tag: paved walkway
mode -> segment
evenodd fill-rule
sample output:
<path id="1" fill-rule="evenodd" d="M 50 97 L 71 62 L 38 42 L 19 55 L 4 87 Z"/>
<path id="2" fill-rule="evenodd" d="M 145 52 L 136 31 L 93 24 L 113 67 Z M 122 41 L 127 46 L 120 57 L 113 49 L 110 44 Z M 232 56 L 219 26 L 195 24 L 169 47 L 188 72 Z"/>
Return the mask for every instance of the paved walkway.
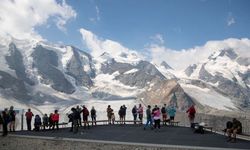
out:
<path id="1" fill-rule="evenodd" d="M 193 133 L 193 130 L 191 128 L 183 127 L 162 127 L 159 131 L 153 130 L 148 129 L 144 131 L 142 126 L 126 125 L 104 125 L 102 126 L 98 126 L 90 127 L 90 129 L 86 129 L 80 128 L 78 133 L 76 134 L 69 132 L 69 128 L 62 129 L 53 131 L 42 131 L 38 132 L 32 131 L 23 131 L 15 132 L 16 135 L 21 135 L 40 136 L 62 138 L 73 138 L 78 139 L 97 140 L 123 142 L 141 143 L 154 144 L 172 145 L 193 146 L 209 147 L 218 148 L 223 148 L 250 149 L 250 141 L 242 140 L 238 139 L 236 143 L 225 142 L 227 140 L 225 136 L 209 132 L 205 132 L 205 134 L 201 134 Z"/>

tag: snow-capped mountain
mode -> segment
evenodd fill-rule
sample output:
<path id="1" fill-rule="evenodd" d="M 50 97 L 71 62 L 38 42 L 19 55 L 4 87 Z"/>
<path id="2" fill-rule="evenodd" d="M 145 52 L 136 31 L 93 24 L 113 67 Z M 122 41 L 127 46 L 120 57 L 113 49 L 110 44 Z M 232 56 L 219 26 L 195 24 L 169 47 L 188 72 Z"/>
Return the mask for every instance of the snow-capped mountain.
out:
<path id="1" fill-rule="evenodd" d="M 240 56 L 235 50 L 231 49 L 226 49 L 217 51 L 208 57 L 208 59 L 202 63 L 189 66 L 185 71 L 185 74 L 189 77 L 181 80 L 180 83 L 186 92 L 201 103 L 208 106 L 214 107 L 220 109 L 225 109 L 246 108 L 250 106 L 250 83 L 249 85 L 250 77 L 250 58 L 248 57 Z"/>
<path id="2" fill-rule="evenodd" d="M 59 45 L 43 42 L 28 40 L 17 40 L 13 38 L 0 43 L 0 51 L 4 54 L 0 56 L 0 61 L 1 65 L 0 72 L 0 92 L 1 102 L 6 103 L 8 101 L 14 104 L 20 104 L 30 106 L 40 111 L 48 109 L 52 110 L 60 108 L 60 111 L 67 111 L 69 107 L 79 104 L 103 100 L 104 101 L 118 101 L 131 100 L 140 102 L 141 95 L 144 95 L 151 88 L 150 92 L 158 91 L 157 86 L 168 82 L 168 79 L 158 70 L 156 66 L 147 61 L 142 59 L 135 52 L 130 52 L 113 55 L 106 52 L 99 56 L 94 58 L 89 54 L 72 46 Z M 168 102 L 170 94 L 180 90 L 169 90 L 170 92 L 160 94 L 166 98 L 159 102 L 159 105 Z M 189 102 L 184 105 L 177 104 L 182 109 L 188 107 Z M 145 98 L 144 104 L 153 103 L 153 101 Z M 188 96 L 183 92 L 180 97 Z M 179 86 L 177 82 L 175 86 Z M 154 89 L 150 86 L 154 85 Z"/>
<path id="3" fill-rule="evenodd" d="M 159 66 L 145 60 L 136 53 L 128 51 L 115 54 L 104 52 L 101 55 L 93 57 L 89 54 L 72 46 L 59 45 L 31 40 L 17 40 L 12 38 L 7 40 L 1 39 L 0 48 L 2 55 L 0 55 L 0 100 L 3 105 L 9 103 L 22 106 L 32 107 L 38 111 L 51 110 L 60 108 L 60 111 L 69 111 L 69 108 L 78 104 L 86 104 L 95 103 L 106 104 L 113 102 L 118 106 L 119 102 L 125 103 L 132 107 L 134 103 L 153 104 L 161 105 L 165 103 L 177 106 L 179 110 L 186 110 L 191 104 L 197 104 L 200 110 L 216 109 L 223 110 L 235 110 L 248 108 L 250 95 L 249 89 L 250 83 L 250 58 L 238 55 L 233 49 L 218 51 L 210 56 L 207 60 L 202 63 L 193 65 L 189 67 L 183 72 L 178 72 L 170 67 L 164 60 Z"/>
<path id="4" fill-rule="evenodd" d="M 71 46 L 64 46 L 48 44 L 44 42 L 33 41 L 29 40 L 21 40 L 11 39 L 1 43 L 0 50 L 2 54 L 0 58 L 1 67 L 0 72 L 0 93 L 1 101 L 7 100 L 8 101 L 12 100 L 22 104 L 37 105 L 46 105 L 57 104 L 55 107 L 60 107 L 70 103 L 86 100 L 88 93 L 88 87 L 93 85 L 92 78 L 95 77 L 95 72 L 92 66 L 91 56 Z"/>
<path id="5" fill-rule="evenodd" d="M 168 79 L 177 79 L 176 74 L 178 73 L 169 65 L 168 64 L 166 61 L 162 61 L 160 65 L 155 64 L 156 68 Z"/>

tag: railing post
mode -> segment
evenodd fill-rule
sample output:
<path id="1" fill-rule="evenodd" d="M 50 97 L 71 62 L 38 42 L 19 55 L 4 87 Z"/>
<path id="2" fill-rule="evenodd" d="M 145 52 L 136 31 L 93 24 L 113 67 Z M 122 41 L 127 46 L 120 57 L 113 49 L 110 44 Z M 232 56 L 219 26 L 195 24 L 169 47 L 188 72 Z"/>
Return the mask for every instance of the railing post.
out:
<path id="1" fill-rule="evenodd" d="M 22 109 L 21 118 L 21 131 L 23 131 L 23 124 L 24 120 L 23 122 L 24 117 L 23 112 L 24 114 L 24 109 Z"/>

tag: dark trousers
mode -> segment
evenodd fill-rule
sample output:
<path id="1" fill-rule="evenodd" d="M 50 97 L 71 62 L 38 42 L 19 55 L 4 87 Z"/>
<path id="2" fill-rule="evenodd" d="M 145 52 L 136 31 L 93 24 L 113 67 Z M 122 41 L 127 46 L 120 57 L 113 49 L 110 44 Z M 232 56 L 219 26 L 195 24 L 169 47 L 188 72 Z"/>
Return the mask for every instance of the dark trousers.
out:
<path id="1" fill-rule="evenodd" d="M 157 128 L 157 126 L 159 130 L 160 128 L 160 119 L 156 120 L 154 120 L 154 128 Z"/>
<path id="2" fill-rule="evenodd" d="M 96 116 L 94 115 L 92 116 L 91 117 L 92 121 L 92 125 L 95 124 L 96 126 Z"/>
<path id="3" fill-rule="evenodd" d="M 81 126 L 82 126 L 82 122 L 80 117 L 77 121 L 78 121 L 78 125 Z"/>
<path id="4" fill-rule="evenodd" d="M 139 119 L 141 122 L 143 118 L 143 114 L 139 114 Z"/>
<path id="5" fill-rule="evenodd" d="M 52 129 L 54 130 L 55 125 L 58 131 L 59 129 L 59 124 L 58 126 L 59 121 L 55 121 L 54 120 Z"/>
<path id="6" fill-rule="evenodd" d="M 137 114 L 133 114 L 134 121 L 138 120 L 137 119 Z M 133 123 L 136 124 L 136 122 Z"/>
<path id="7" fill-rule="evenodd" d="M 78 131 L 78 129 L 79 125 L 78 120 L 73 120 L 72 122 L 70 131 L 74 133 L 77 133 Z"/>
<path id="8" fill-rule="evenodd" d="M 27 130 L 30 131 L 31 131 L 31 119 L 26 119 L 27 125 Z"/>
<path id="9" fill-rule="evenodd" d="M 3 136 L 6 136 L 8 134 L 8 130 L 7 125 L 6 123 L 3 123 Z"/>
<path id="10" fill-rule="evenodd" d="M 40 125 L 37 124 L 33 126 L 35 126 L 35 131 L 39 131 L 40 129 Z"/>

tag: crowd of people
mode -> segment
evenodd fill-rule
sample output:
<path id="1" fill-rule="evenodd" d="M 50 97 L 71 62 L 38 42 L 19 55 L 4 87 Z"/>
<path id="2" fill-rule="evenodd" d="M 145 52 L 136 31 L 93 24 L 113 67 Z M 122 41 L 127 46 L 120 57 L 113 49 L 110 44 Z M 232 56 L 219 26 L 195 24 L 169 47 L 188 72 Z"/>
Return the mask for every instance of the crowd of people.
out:
<path id="1" fill-rule="evenodd" d="M 165 103 L 164 105 L 161 109 L 156 105 L 151 111 L 151 107 L 150 105 L 147 107 L 146 114 L 147 121 L 144 127 L 144 131 L 150 125 L 151 130 L 152 129 L 160 129 L 160 125 L 161 117 L 164 124 L 174 121 L 175 116 L 176 112 L 176 107 L 172 106 L 167 107 Z M 92 124 L 92 125 L 96 125 L 96 111 L 94 107 L 93 106 L 90 112 L 92 121 L 88 121 L 89 112 L 87 108 L 83 105 L 83 109 L 80 109 L 78 105 L 75 109 L 74 107 L 70 110 L 72 111 L 68 116 L 70 120 L 69 122 L 72 122 L 70 131 L 76 132 L 78 131 L 78 127 L 82 125 L 81 122 L 81 115 L 80 115 L 82 112 L 84 128 L 88 127 L 89 129 L 89 122 L 93 123 Z M 132 112 L 134 124 L 138 122 L 142 124 L 143 122 L 143 113 L 144 115 L 143 107 L 140 103 L 137 108 L 136 104 L 132 109 L 131 114 Z M 118 110 L 119 121 L 116 121 L 121 124 L 125 124 L 126 120 L 127 107 L 125 105 L 121 105 L 119 111 Z M 115 115 L 114 111 L 109 104 L 106 110 L 107 116 L 108 121 L 107 119 L 108 124 L 114 124 L 115 120 Z M 167 116 L 169 116 L 169 119 L 167 119 Z"/>
<path id="2" fill-rule="evenodd" d="M 6 136 L 8 133 L 8 131 L 11 132 L 15 132 L 15 128 L 16 114 L 14 110 L 14 107 L 12 106 L 11 105 L 9 109 L 7 108 L 4 109 L 4 112 L 3 110 L 0 116 L 0 126 L 2 125 L 3 134 L 1 135 Z M 8 129 L 9 126 L 9 130 Z"/>
<path id="3" fill-rule="evenodd" d="M 46 128 L 54 130 L 56 126 L 57 131 L 59 128 L 59 124 L 58 126 L 59 121 L 59 117 L 58 110 L 55 110 L 54 113 L 50 113 L 50 115 L 44 114 L 42 118 L 41 119 L 40 115 L 36 114 L 34 118 L 34 129 L 35 131 L 39 131 L 41 128 L 46 129 Z M 27 130 L 29 131 L 33 130 L 31 128 L 31 125 L 32 119 L 34 115 L 31 110 L 32 109 L 27 109 L 29 110 L 25 113 L 27 128 Z"/>
<path id="4" fill-rule="evenodd" d="M 30 108 L 25 113 L 25 115 L 27 128 L 28 132 L 32 130 L 32 126 L 31 124 L 33 119 L 34 125 L 33 131 L 38 131 L 42 129 L 50 129 L 54 130 L 56 128 L 58 131 L 59 127 L 59 122 L 60 116 L 57 109 L 53 113 L 47 114 L 43 114 L 42 118 L 39 114 L 34 115 Z M 83 104 L 81 108 L 78 104 L 76 107 L 71 108 L 71 112 L 67 115 L 71 123 L 71 127 L 70 131 L 77 132 L 79 127 L 83 126 L 85 130 L 85 128 L 89 128 L 91 123 L 92 125 L 96 125 L 96 110 L 93 106 L 89 112 L 88 108 Z M 149 124 L 152 129 L 154 123 L 154 128 L 160 128 L 160 122 L 161 118 L 164 123 L 168 121 L 174 120 L 175 112 L 176 114 L 176 110 L 173 106 L 167 107 L 165 103 L 161 110 L 157 105 L 151 110 L 151 106 L 148 106 L 146 113 L 147 122 L 144 128 L 145 129 Z M 7 135 L 8 131 L 15 132 L 15 122 L 16 114 L 12 105 L 9 109 L 5 109 L 0 116 L 0 124 L 2 124 L 3 130 L 3 136 Z M 133 120 L 135 124 L 138 122 L 142 124 L 144 111 L 143 107 L 140 103 L 137 108 L 136 104 L 133 108 L 131 112 L 133 116 Z M 120 124 L 125 124 L 126 120 L 127 107 L 123 104 L 118 111 L 119 120 Z M 115 114 L 113 110 L 109 104 L 106 110 L 107 114 L 108 124 L 114 124 L 115 120 Z M 88 120 L 90 114 L 91 121 Z M 167 115 L 169 115 L 170 119 L 167 119 Z M 8 128 L 9 125 L 9 130 Z"/>
<path id="5" fill-rule="evenodd" d="M 146 130 L 148 128 L 158 130 L 161 128 L 160 122 L 162 121 L 163 125 L 170 124 L 174 121 L 176 112 L 176 108 L 172 105 L 168 106 L 165 104 L 160 108 L 156 104 L 152 110 L 149 104 L 145 112 L 146 116 L 146 122 L 142 129 Z M 97 111 L 93 106 L 89 112 L 88 108 L 83 104 L 81 108 L 78 104 L 76 107 L 71 107 L 71 112 L 67 115 L 71 124 L 70 132 L 77 133 L 79 127 L 83 126 L 85 129 L 90 127 L 90 123 L 95 126 L 97 121 L 96 116 Z M 60 116 L 57 109 L 54 113 L 50 113 L 50 115 L 44 114 L 41 119 L 40 115 L 36 114 L 35 116 L 29 108 L 25 114 L 27 127 L 28 132 L 32 130 L 31 123 L 34 116 L 34 128 L 33 130 L 38 131 L 42 128 L 45 129 L 53 130 L 56 128 L 58 131 L 59 127 L 59 122 Z M 8 110 L 7 108 L 0 114 L 0 126 L 2 124 L 3 136 L 7 136 L 8 132 L 15 132 L 16 113 L 12 105 Z M 227 133 L 229 138 L 228 141 L 232 141 L 235 142 L 236 138 L 236 134 L 241 133 L 242 131 L 242 127 L 241 123 L 237 119 L 233 118 L 233 120 L 227 122 L 226 128 L 223 132 Z M 134 125 L 138 122 L 142 124 L 143 122 L 143 117 L 144 111 L 143 107 L 140 103 L 137 108 L 136 104 L 131 111 L 133 118 Z M 188 117 L 190 122 L 190 125 L 193 129 L 195 124 L 194 122 L 196 111 L 194 104 L 187 109 L 186 113 L 188 113 Z M 118 111 L 119 120 L 120 124 L 126 124 L 126 115 L 127 107 L 123 104 Z M 113 110 L 109 104 L 106 110 L 107 114 L 108 124 L 114 124 L 115 120 L 115 114 Z M 91 121 L 88 120 L 90 114 Z"/>
<path id="6" fill-rule="evenodd" d="M 53 129 L 53 131 L 56 126 L 57 130 L 59 129 L 58 125 L 59 121 L 59 115 L 57 110 L 55 110 L 53 114 L 52 112 L 49 117 L 46 113 L 42 118 L 38 114 L 34 116 L 34 115 L 31 110 L 29 108 L 25 114 L 27 129 L 29 131 L 33 130 L 32 129 L 31 125 L 33 117 L 34 117 L 34 129 L 35 131 L 39 131 L 41 128 L 42 126 L 45 130 L 46 128 L 50 129 Z M 6 108 L 1 112 L 0 117 L 0 130 L 2 127 L 3 134 L 1 135 L 5 136 L 9 133 L 7 132 L 15 132 L 16 124 L 16 111 L 15 111 L 13 106 L 10 106 L 10 109 Z"/>

